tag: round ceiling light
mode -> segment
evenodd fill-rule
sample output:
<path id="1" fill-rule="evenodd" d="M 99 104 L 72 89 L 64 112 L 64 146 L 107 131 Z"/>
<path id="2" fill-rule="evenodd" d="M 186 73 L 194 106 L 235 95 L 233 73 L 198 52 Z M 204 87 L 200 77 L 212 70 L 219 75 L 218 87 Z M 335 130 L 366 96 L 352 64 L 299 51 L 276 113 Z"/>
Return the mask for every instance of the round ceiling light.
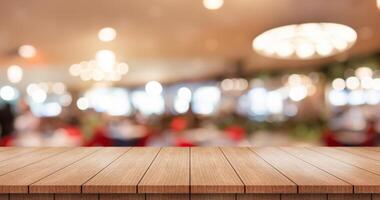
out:
<path id="1" fill-rule="evenodd" d="M 203 3 L 204 7 L 210 10 L 215 10 L 219 9 L 223 6 L 224 2 L 224 0 L 203 0 Z"/>
<path id="2" fill-rule="evenodd" d="M 117 35 L 117 33 L 115 29 L 110 27 L 104 27 L 106 28 L 102 28 L 98 33 L 98 36 L 99 40 L 103 41 L 104 42 L 109 42 L 115 39 Z"/>
<path id="3" fill-rule="evenodd" d="M 306 24 L 289 25 L 276 28 L 267 31 L 261 34 L 254 39 L 252 45 L 254 50 L 260 54 L 269 57 L 283 59 L 311 59 L 327 57 L 344 51 L 350 48 L 355 42 L 357 38 L 356 32 L 351 28 L 345 25 L 333 23 L 304 23 Z"/>

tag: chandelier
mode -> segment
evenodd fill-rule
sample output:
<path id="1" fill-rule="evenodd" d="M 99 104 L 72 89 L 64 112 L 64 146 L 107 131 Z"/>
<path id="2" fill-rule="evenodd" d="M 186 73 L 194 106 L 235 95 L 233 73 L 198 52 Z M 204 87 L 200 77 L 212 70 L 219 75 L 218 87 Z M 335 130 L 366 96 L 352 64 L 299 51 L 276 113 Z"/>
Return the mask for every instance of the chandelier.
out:
<path id="1" fill-rule="evenodd" d="M 86 81 L 120 81 L 124 75 L 128 72 L 129 68 L 127 64 L 122 62 L 116 62 L 116 56 L 112 51 L 108 50 L 101 50 L 97 52 L 94 60 L 84 61 L 70 66 L 69 71 L 72 76 L 78 76 L 81 80 Z"/>
<path id="2" fill-rule="evenodd" d="M 302 24 L 299 24 L 283 26 L 269 30 L 261 34 L 254 39 L 252 45 L 254 50 L 260 54 L 269 57 L 283 59 L 311 59 L 327 57 L 348 50 L 355 42 L 357 38 L 356 32 L 351 28 L 345 25 L 333 23 L 306 23 Z"/>

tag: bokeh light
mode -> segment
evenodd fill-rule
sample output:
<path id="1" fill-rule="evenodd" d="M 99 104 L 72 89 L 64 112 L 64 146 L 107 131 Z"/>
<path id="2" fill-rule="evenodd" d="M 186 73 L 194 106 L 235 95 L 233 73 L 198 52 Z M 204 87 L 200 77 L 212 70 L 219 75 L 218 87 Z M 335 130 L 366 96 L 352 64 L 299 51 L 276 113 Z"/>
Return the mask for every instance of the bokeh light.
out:
<path id="1" fill-rule="evenodd" d="M 103 41 L 104 42 L 108 42 L 114 40 L 116 37 L 117 33 L 115 29 L 110 27 L 104 27 L 106 28 L 102 28 L 98 33 L 98 36 L 99 40 Z"/>
<path id="2" fill-rule="evenodd" d="M 32 58 L 36 56 L 37 51 L 35 47 L 31 45 L 23 45 L 19 47 L 18 52 L 19 55 L 24 58 Z"/>
<path id="3" fill-rule="evenodd" d="M 8 80 L 12 83 L 18 83 L 22 80 L 23 76 L 23 71 L 21 67 L 17 65 L 11 65 L 7 70 L 7 74 Z"/>
<path id="4" fill-rule="evenodd" d="M 224 0 L 203 0 L 203 3 L 204 7 L 210 10 L 215 10 L 219 9 L 223 6 L 224 2 Z"/>

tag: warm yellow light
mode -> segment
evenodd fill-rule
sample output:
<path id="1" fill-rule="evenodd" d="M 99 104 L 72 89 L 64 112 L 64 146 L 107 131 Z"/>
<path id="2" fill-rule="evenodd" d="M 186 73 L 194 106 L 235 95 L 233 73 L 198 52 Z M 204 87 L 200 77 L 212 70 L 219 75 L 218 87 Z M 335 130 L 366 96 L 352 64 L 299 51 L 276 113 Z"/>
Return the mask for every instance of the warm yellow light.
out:
<path id="1" fill-rule="evenodd" d="M 219 9 L 223 6 L 224 2 L 224 0 L 203 0 L 203 3 L 204 7 L 210 10 L 215 10 Z"/>
<path id="2" fill-rule="evenodd" d="M 262 55 L 275 58 L 288 59 L 309 59 L 327 57 L 344 51 L 350 48 L 355 42 L 357 38 L 356 32 L 351 28 L 342 24 L 328 23 L 304 23 L 306 24 L 289 25 L 276 28 L 269 30 L 261 34 L 253 40 L 252 46 L 255 51 Z"/>
<path id="3" fill-rule="evenodd" d="M 103 28 L 98 32 L 98 36 L 99 40 L 104 41 L 102 42 L 107 42 L 111 41 L 115 39 L 117 34 L 116 30 L 110 27 L 105 27 L 107 28 Z"/>
<path id="4" fill-rule="evenodd" d="M 30 45 L 23 45 L 19 47 L 18 52 L 21 57 L 26 58 L 31 58 L 35 56 L 36 54 L 36 50 L 34 46 Z"/>
<path id="5" fill-rule="evenodd" d="M 379 10 L 380 8 L 380 0 L 377 0 L 377 6 Z"/>
<path id="6" fill-rule="evenodd" d="M 11 83 L 17 83 L 21 81 L 23 76 L 23 71 L 21 67 L 16 65 L 12 65 L 7 69 L 7 73 L 8 79 Z"/>

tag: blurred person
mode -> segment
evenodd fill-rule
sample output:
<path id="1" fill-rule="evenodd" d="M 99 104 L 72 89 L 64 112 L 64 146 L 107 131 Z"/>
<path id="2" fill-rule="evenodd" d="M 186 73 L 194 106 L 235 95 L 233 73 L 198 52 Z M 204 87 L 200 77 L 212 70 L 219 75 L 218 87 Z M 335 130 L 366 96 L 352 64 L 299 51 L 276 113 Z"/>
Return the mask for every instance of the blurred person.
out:
<path id="1" fill-rule="evenodd" d="M 41 121 L 39 117 L 35 116 L 30 109 L 30 108 L 25 102 L 21 102 L 20 105 L 21 114 L 16 118 L 15 122 L 16 136 L 15 145 L 20 146 L 41 146 L 43 142 L 42 137 L 42 136 L 39 130 Z"/>
<path id="2" fill-rule="evenodd" d="M 11 104 L 7 103 L 0 109 L 0 131 L 1 135 L 0 144 L 2 146 L 8 145 L 10 143 L 12 134 L 14 131 L 14 123 L 15 117 L 12 109 Z"/>
<path id="3" fill-rule="evenodd" d="M 373 146 L 375 142 L 375 121 L 371 120 L 372 119 L 367 120 L 366 116 L 364 115 L 363 110 L 359 107 L 349 107 L 336 113 L 334 117 L 330 120 L 329 125 L 329 129 L 325 130 L 323 134 L 323 139 L 327 146 Z"/>
<path id="4" fill-rule="evenodd" d="M 111 120 L 108 124 L 107 128 L 109 135 L 109 136 L 113 141 L 113 145 L 116 146 L 133 146 L 142 145 L 141 140 L 145 140 L 144 139 L 147 135 L 147 130 L 145 126 L 139 125 L 135 123 L 127 118 L 117 118 L 113 120 Z"/>
<path id="5" fill-rule="evenodd" d="M 47 143 L 48 146 L 80 146 L 84 144 L 84 141 L 82 133 L 80 127 L 79 119 L 77 117 L 73 116 L 69 116 L 67 120 L 65 120 L 66 123 L 60 128 L 55 129 L 50 137 L 48 138 Z"/>

